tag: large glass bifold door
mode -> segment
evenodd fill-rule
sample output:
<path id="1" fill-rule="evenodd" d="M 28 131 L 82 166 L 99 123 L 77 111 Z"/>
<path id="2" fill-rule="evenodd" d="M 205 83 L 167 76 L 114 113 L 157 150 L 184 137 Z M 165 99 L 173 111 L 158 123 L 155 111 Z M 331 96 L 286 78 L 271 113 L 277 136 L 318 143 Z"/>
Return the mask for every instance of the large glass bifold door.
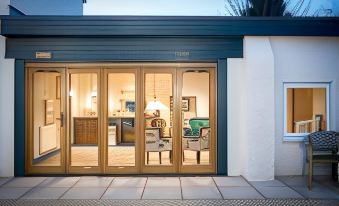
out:
<path id="1" fill-rule="evenodd" d="M 81 67 L 71 66 L 64 68 L 27 68 L 27 108 L 28 112 L 27 135 L 26 174 L 40 173 L 79 174 L 170 173 L 215 173 L 216 168 L 215 87 L 215 79 L 214 68 L 189 68 L 159 67 L 153 65 L 149 67 L 128 66 L 96 67 Z"/>

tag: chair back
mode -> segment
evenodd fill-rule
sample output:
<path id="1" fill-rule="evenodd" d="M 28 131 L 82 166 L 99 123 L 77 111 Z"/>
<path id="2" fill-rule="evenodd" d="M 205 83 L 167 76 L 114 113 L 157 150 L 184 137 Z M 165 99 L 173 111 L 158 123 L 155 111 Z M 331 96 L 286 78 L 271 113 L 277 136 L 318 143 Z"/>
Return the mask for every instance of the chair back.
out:
<path id="1" fill-rule="evenodd" d="M 192 135 L 195 136 L 200 136 L 200 128 L 207 127 L 211 126 L 210 125 L 209 122 L 209 118 L 191 118 L 189 121 L 190 126 L 192 130 Z"/>
<path id="2" fill-rule="evenodd" d="M 330 131 L 317 131 L 319 132 L 315 132 L 308 135 L 309 142 L 312 146 L 312 149 L 315 151 L 330 151 L 337 152 L 338 150 L 339 134 L 338 132 Z"/>

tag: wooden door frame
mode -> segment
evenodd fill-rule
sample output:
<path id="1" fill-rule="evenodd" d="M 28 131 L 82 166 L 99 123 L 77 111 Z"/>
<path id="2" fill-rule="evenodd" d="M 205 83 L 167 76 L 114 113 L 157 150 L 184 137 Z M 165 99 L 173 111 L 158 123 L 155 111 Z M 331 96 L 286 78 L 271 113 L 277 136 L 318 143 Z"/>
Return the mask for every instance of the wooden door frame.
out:
<path id="1" fill-rule="evenodd" d="M 180 173 L 188 173 L 192 174 L 199 173 L 205 173 L 216 174 L 216 168 L 217 143 L 216 131 L 217 127 L 216 122 L 216 103 L 217 105 L 216 96 L 216 68 L 215 64 L 207 63 L 190 63 L 186 64 L 172 63 L 106 63 L 28 63 L 25 68 L 26 70 L 25 77 L 27 82 L 26 93 L 32 88 L 32 81 L 29 81 L 29 71 L 44 70 L 63 70 L 64 77 L 61 86 L 63 87 L 62 92 L 64 99 L 64 112 L 65 116 L 64 131 L 64 147 L 63 170 L 53 171 L 51 166 L 37 169 L 28 168 L 31 156 L 26 154 L 26 174 L 123 174 L 154 174 L 169 173 L 173 174 Z M 144 97 L 145 93 L 144 77 L 146 73 L 167 73 L 172 74 L 173 101 L 173 125 L 181 125 L 181 106 L 180 102 L 182 86 L 182 76 L 183 72 L 192 69 L 197 70 L 208 69 L 210 73 L 210 110 L 211 140 L 210 165 L 182 165 L 182 153 L 181 126 L 173 130 L 173 156 L 173 165 L 145 165 L 145 159 L 144 114 L 143 108 L 145 107 Z M 107 112 L 108 73 L 128 73 L 132 71 L 135 75 L 136 93 L 136 112 L 135 116 L 136 126 L 136 144 L 135 167 L 123 168 L 108 166 L 107 133 Z M 98 165 L 89 169 L 83 169 L 83 166 L 71 166 L 70 162 L 71 158 L 70 131 L 70 111 L 69 98 L 70 74 L 74 73 L 97 73 L 97 84 L 98 126 L 98 147 L 99 151 L 98 156 Z M 28 141 L 28 135 L 31 130 L 30 126 L 34 123 L 29 119 L 33 111 L 30 109 L 31 103 L 29 99 L 29 95 L 26 95 L 26 111 L 28 111 L 26 118 L 26 140 Z M 31 142 L 26 142 L 26 151 L 31 151 L 29 145 Z"/>
<path id="2" fill-rule="evenodd" d="M 102 96 L 101 85 L 102 83 L 101 78 L 101 69 L 98 65 L 97 67 L 88 65 L 81 67 L 68 67 L 67 70 L 66 80 L 67 80 L 66 90 L 67 106 L 67 110 L 69 113 L 67 116 L 67 124 L 68 132 L 66 144 L 67 151 L 66 154 L 66 159 L 67 164 L 66 165 L 67 173 L 72 174 L 100 174 L 104 172 L 104 166 L 102 158 L 103 156 L 103 151 L 102 147 L 103 143 L 103 138 L 101 134 L 101 130 L 102 124 L 101 120 L 102 118 L 102 111 L 101 107 L 102 101 L 101 95 Z M 79 74 L 83 73 L 97 73 L 97 107 L 98 129 L 98 166 L 71 166 L 71 125 L 72 121 L 71 116 L 70 94 L 69 96 L 70 86 L 71 82 L 70 77 L 71 74 Z"/>
<path id="3" fill-rule="evenodd" d="M 103 86 L 103 99 L 102 106 L 103 110 L 102 121 L 103 122 L 102 133 L 104 137 L 103 145 L 104 147 L 104 174 L 136 174 L 140 173 L 140 165 L 141 161 L 140 148 L 140 123 L 141 125 L 140 116 L 141 112 L 140 99 L 140 71 L 139 67 L 127 66 L 113 66 L 109 67 L 103 67 L 103 76 L 102 80 Z M 108 123 L 107 118 L 108 120 L 108 74 L 117 74 L 121 73 L 126 73 L 135 75 L 135 104 L 136 106 L 134 122 L 135 120 L 135 144 L 134 142 L 135 148 L 135 166 L 108 166 L 108 128 L 107 130 Z"/>
<path id="4" fill-rule="evenodd" d="M 66 140 L 67 128 L 65 118 L 66 113 L 67 115 L 65 94 L 66 72 L 66 68 L 62 68 L 32 67 L 25 67 L 25 77 L 27 84 L 25 90 L 26 96 L 25 94 L 26 108 L 27 114 L 25 120 L 25 132 L 26 130 L 25 141 L 26 154 L 25 161 L 25 174 L 62 174 L 66 172 L 66 167 L 65 156 L 66 151 L 65 144 Z M 63 110 L 59 111 L 64 113 L 63 122 L 63 126 L 60 132 L 60 166 L 36 166 L 32 164 L 34 154 L 34 126 L 33 128 L 34 121 L 34 101 L 33 103 L 34 95 L 34 90 L 33 85 L 34 79 L 33 74 L 40 71 L 45 72 L 52 71 L 59 72 L 61 77 L 60 87 L 60 105 Z"/>
<path id="5" fill-rule="evenodd" d="M 144 110 L 140 111 L 141 120 L 142 124 L 140 128 L 141 138 L 141 154 L 140 152 L 141 160 L 141 172 L 145 174 L 149 174 L 158 173 L 156 174 L 165 173 L 177 173 L 178 171 L 177 149 L 178 135 L 177 131 L 174 128 L 172 138 L 172 155 L 173 161 L 172 165 L 145 165 L 145 129 L 144 125 L 145 120 L 144 115 Z M 145 94 L 145 76 L 148 72 L 148 74 L 172 74 L 172 83 L 173 109 L 173 125 L 176 125 L 177 120 L 176 113 L 177 115 L 176 107 L 177 103 L 176 78 L 176 67 L 163 67 L 160 69 L 155 67 L 141 67 L 141 74 L 140 78 L 141 82 L 141 86 L 140 87 L 142 91 L 140 97 L 141 108 L 145 108 L 145 98 L 144 100 Z"/>
<path id="6" fill-rule="evenodd" d="M 179 122 L 178 130 L 180 140 L 179 141 L 180 146 L 179 159 L 179 173 L 186 173 L 190 174 L 195 173 L 202 173 L 206 174 L 207 173 L 216 174 L 216 163 L 217 147 L 216 124 L 216 106 L 217 102 L 216 89 L 216 68 L 214 67 L 201 68 L 187 67 L 183 67 L 181 68 L 177 68 L 177 95 L 178 99 L 182 99 L 183 77 L 184 72 L 191 70 L 208 70 L 209 74 L 209 117 L 211 132 L 210 148 L 209 157 L 210 164 L 206 165 L 183 165 L 182 150 L 182 119 L 180 115 L 178 120 Z M 178 105 L 179 113 L 177 114 L 181 114 L 182 104 Z"/>

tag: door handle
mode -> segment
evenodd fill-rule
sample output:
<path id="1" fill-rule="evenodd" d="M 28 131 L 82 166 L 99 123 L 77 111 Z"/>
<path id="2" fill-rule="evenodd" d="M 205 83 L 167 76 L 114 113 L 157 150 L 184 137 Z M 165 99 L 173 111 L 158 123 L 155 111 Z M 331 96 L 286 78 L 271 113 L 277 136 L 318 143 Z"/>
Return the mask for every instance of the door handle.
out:
<path id="1" fill-rule="evenodd" d="M 60 112 L 60 127 L 63 127 L 64 123 L 64 113 L 62 112 Z"/>

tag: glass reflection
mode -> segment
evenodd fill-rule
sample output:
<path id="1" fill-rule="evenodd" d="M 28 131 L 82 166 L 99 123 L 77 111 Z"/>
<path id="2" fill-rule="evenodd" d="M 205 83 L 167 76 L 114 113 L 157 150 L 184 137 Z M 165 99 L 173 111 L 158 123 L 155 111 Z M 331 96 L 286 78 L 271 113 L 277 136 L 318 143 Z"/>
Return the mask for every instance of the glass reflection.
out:
<path id="1" fill-rule="evenodd" d="M 107 136 L 108 140 L 108 166 L 135 166 L 135 142 L 136 138 L 135 134 L 136 130 L 135 125 L 135 114 L 136 110 L 135 97 L 135 75 L 130 73 L 109 73 L 108 76 L 108 132 Z"/>
<path id="2" fill-rule="evenodd" d="M 209 101 L 210 103 L 209 92 L 210 85 L 209 78 L 209 72 L 202 70 L 195 71 L 191 71 L 183 73 L 182 101 L 181 111 L 182 115 L 182 157 L 183 165 L 193 165 L 210 164 L 210 138 L 211 140 L 210 132 L 209 109 Z"/>
<path id="3" fill-rule="evenodd" d="M 70 90 L 69 94 L 70 108 L 70 113 L 71 117 L 70 120 L 71 130 L 70 134 L 71 138 L 71 166 L 98 166 L 98 108 L 97 101 L 98 97 L 97 82 L 97 73 L 80 73 L 78 74 L 70 74 Z"/>
<path id="4" fill-rule="evenodd" d="M 61 148 L 60 142 L 62 130 L 62 124 L 61 119 L 62 115 L 61 100 L 61 77 L 59 72 L 35 72 L 33 75 L 33 157 L 32 164 L 35 166 L 61 166 L 60 152 Z"/>
<path id="5" fill-rule="evenodd" d="M 173 159 L 172 150 L 173 152 L 172 143 L 173 108 L 172 89 L 172 74 L 160 74 L 155 73 L 151 74 L 145 74 L 145 92 L 144 99 L 145 103 L 144 114 L 145 123 L 144 121 L 145 133 L 145 165 L 168 165 L 172 164 Z"/>

